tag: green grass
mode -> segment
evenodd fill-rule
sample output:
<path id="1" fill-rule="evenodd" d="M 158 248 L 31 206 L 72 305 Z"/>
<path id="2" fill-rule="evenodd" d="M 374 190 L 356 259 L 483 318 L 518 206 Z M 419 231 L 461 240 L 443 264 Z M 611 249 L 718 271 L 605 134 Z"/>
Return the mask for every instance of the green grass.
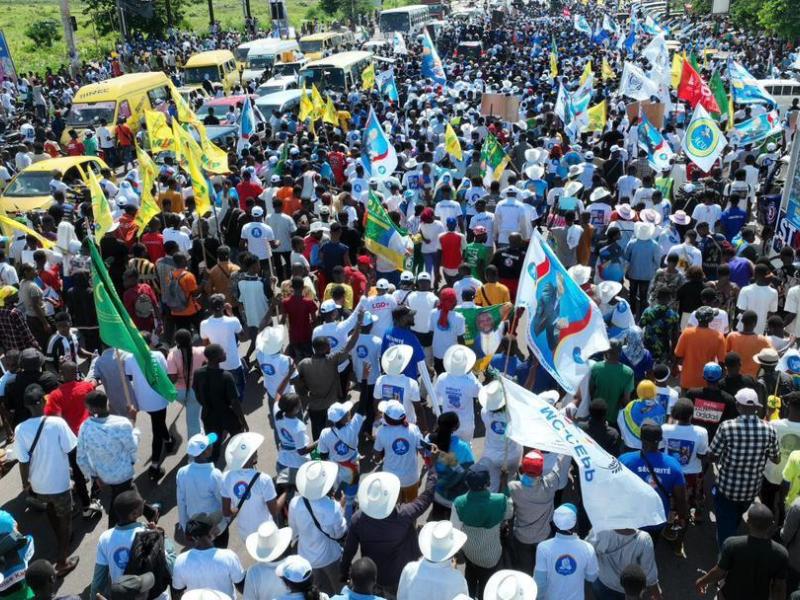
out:
<path id="1" fill-rule="evenodd" d="M 67 62 L 67 50 L 63 39 L 54 42 L 51 48 L 37 47 L 24 33 L 27 24 L 37 20 L 51 19 L 61 23 L 58 0 L 0 0 L 0 28 L 5 34 L 17 72 L 42 71 L 48 67 L 55 69 Z M 70 4 L 71 13 L 78 20 L 77 43 L 81 59 L 90 61 L 106 56 L 114 46 L 116 35 L 99 36 L 87 14 L 83 14 L 83 2 L 72 0 Z M 226 30 L 243 28 L 244 17 L 241 0 L 214 0 L 215 17 Z M 207 0 L 187 0 L 182 29 L 190 29 L 199 33 L 208 31 L 208 11 Z M 298 27 L 308 9 L 317 3 L 313 0 L 290 0 L 286 2 L 290 21 Z M 251 10 L 262 25 L 269 22 L 269 6 L 267 0 L 251 0 Z"/>

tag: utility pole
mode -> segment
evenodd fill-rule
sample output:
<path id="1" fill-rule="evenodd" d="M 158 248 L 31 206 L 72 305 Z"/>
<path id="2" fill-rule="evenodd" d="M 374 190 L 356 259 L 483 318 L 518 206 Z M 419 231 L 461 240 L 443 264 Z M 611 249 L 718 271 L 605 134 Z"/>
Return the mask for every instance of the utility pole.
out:
<path id="1" fill-rule="evenodd" d="M 117 0 L 116 5 L 118 16 L 120 32 L 120 35 L 124 43 L 128 40 L 128 34 L 127 25 L 125 17 L 125 9 L 121 1 Z"/>
<path id="2" fill-rule="evenodd" d="M 215 20 L 214 15 L 213 0 L 208 0 L 209 20 L 211 26 L 213 26 Z"/>
<path id="3" fill-rule="evenodd" d="M 71 76 L 76 77 L 79 71 L 80 63 L 76 44 L 75 33 L 73 29 L 69 6 L 69 0 L 60 0 L 60 10 L 63 28 L 64 28 L 65 41 L 67 46 L 70 64 Z"/>

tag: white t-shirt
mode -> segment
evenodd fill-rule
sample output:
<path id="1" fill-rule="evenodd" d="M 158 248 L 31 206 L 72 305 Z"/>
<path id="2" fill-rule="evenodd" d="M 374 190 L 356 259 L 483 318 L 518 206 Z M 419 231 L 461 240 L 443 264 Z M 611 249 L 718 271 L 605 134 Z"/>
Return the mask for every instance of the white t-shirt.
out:
<path id="1" fill-rule="evenodd" d="M 153 412 L 161 410 L 167 407 L 168 401 L 159 394 L 151 387 L 133 355 L 127 352 L 124 361 L 125 372 L 128 377 L 135 395 L 137 405 L 139 410 L 147 412 Z M 154 360 L 167 372 L 167 364 L 166 359 L 162 353 L 152 349 L 150 352 Z"/>
<path id="2" fill-rule="evenodd" d="M 279 578 L 275 572 L 280 561 L 271 563 L 256 563 L 247 570 L 243 595 L 244 600 L 272 600 L 289 592 L 281 578 Z"/>
<path id="3" fill-rule="evenodd" d="M 308 430 L 308 425 L 302 419 L 294 417 L 277 419 L 277 415 L 279 408 L 276 403 L 273 409 L 273 413 L 275 417 L 275 426 L 278 436 L 280 446 L 278 450 L 277 462 L 284 467 L 295 468 L 299 468 L 301 465 L 311 459 L 308 455 L 299 455 L 298 450 L 303 449 L 308 446 L 311 440 Z"/>
<path id="4" fill-rule="evenodd" d="M 782 474 L 788 460 L 790 454 L 795 450 L 800 450 L 800 423 L 790 421 L 784 418 L 769 423 L 772 428 L 776 431 L 780 455 L 780 462 L 777 464 L 767 461 L 764 472 L 766 479 L 772 483 L 777 485 L 782 483 L 783 479 Z"/>
<path id="5" fill-rule="evenodd" d="M 457 302 L 462 302 L 462 293 L 464 290 L 471 289 L 477 294 L 482 284 L 480 280 L 470 276 L 469 276 L 455 282 L 452 287 L 456 293 Z"/>
<path id="6" fill-rule="evenodd" d="M 272 517 L 266 505 L 277 497 L 273 481 L 269 475 L 261 473 L 252 488 L 249 496 L 243 503 L 236 521 L 237 527 L 242 539 L 246 538 L 250 533 L 256 532 L 259 526 L 266 521 L 272 521 Z M 256 473 L 255 469 L 249 468 L 229 471 L 224 474 L 222 497 L 230 499 L 232 509 L 236 508 L 248 485 Z"/>
<path id="7" fill-rule="evenodd" d="M 260 367 L 263 374 L 263 384 L 267 392 L 272 398 L 276 397 L 278 387 L 288 373 L 292 363 L 289 357 L 279 352 L 274 354 L 268 355 L 259 350 L 256 353 L 256 359 Z M 295 391 L 290 382 L 285 388 L 284 393 L 289 393 Z"/>
<path id="8" fill-rule="evenodd" d="M 800 318 L 797 317 L 800 315 L 800 285 L 794 285 L 787 291 L 784 310 L 795 315 L 795 318 L 788 332 L 796 337 L 800 337 Z"/>
<path id="9" fill-rule="evenodd" d="M 448 218 L 452 217 L 457 219 L 462 216 L 461 207 L 459 203 L 453 200 L 441 200 L 435 205 L 434 212 L 435 217 L 445 224 Z"/>
<path id="10" fill-rule="evenodd" d="M 351 352 L 353 364 L 353 371 L 357 381 L 363 381 L 364 364 L 370 364 L 370 369 L 367 384 L 374 385 L 381 372 L 380 362 L 382 339 L 371 334 L 363 334 L 362 332 L 359 336 L 355 346 Z"/>
<path id="11" fill-rule="evenodd" d="M 522 454 L 522 447 L 505 435 L 508 419 L 507 411 L 503 410 L 497 411 L 492 411 L 482 408 L 480 414 L 486 430 L 482 458 L 487 458 L 500 464 L 505 459 L 507 464 L 518 464 Z"/>
<path id="12" fill-rule="evenodd" d="M 722 210 L 719 204 L 715 204 L 707 205 L 702 203 L 696 205 L 691 215 L 692 219 L 698 222 L 703 222 L 708 223 L 710 231 L 713 232 L 715 227 L 721 216 Z"/>
<path id="13" fill-rule="evenodd" d="M 382 338 L 384 334 L 392 325 L 392 311 L 397 307 L 397 303 L 393 296 L 388 293 L 369 297 L 365 296 L 360 299 L 358 307 L 362 307 L 366 310 L 379 318 L 373 325 L 371 331 L 372 335 Z M 358 312 L 357 307 L 354 313 Z"/>
<path id="14" fill-rule="evenodd" d="M 470 221 L 469 228 L 474 231 L 474 229 L 480 226 L 485 227 L 487 234 L 487 238 L 484 245 L 492 247 L 494 243 L 494 214 L 487 211 L 478 213 L 476 212 Z"/>
<path id="15" fill-rule="evenodd" d="M 460 424 L 459 428 L 454 434 L 463 440 L 470 441 L 474 434 L 474 403 L 482 386 L 472 373 L 457 376 L 446 373 L 441 373 L 434 384 L 434 393 L 439 404 L 442 412 L 454 412 L 458 415 Z"/>
<path id="16" fill-rule="evenodd" d="M 358 456 L 358 448 L 359 434 L 365 419 L 364 415 L 359 414 L 355 414 L 347 424 L 341 428 L 327 427 L 322 430 L 318 442 L 318 451 L 323 454 L 327 454 L 329 460 L 337 463 L 356 460 Z"/>
<path id="17" fill-rule="evenodd" d="M 713 319 L 709 325 L 709 328 L 718 331 L 724 335 L 726 335 L 729 331 L 729 319 L 728 314 L 726 311 L 719 309 L 715 309 L 716 313 Z M 698 327 L 698 322 L 696 316 L 696 311 L 693 311 L 690 316 L 686 327 Z"/>
<path id="18" fill-rule="evenodd" d="M 241 233 L 241 238 L 247 241 L 247 250 L 262 260 L 269 259 L 272 255 L 271 243 L 275 238 L 272 228 L 262 222 L 251 222 L 243 226 Z"/>
<path id="19" fill-rule="evenodd" d="M 408 307 L 415 311 L 414 322 L 411 328 L 414 331 L 420 333 L 427 333 L 431 331 L 430 326 L 430 316 L 436 306 L 438 300 L 436 294 L 430 291 L 413 291 L 407 298 L 405 303 Z"/>
<path id="20" fill-rule="evenodd" d="M 508 238 L 511 233 L 518 232 L 522 234 L 524 238 L 527 237 L 527 216 L 523 204 L 515 199 L 506 199 L 499 202 L 495 209 L 495 222 L 497 229 L 497 241 L 502 244 L 508 243 Z"/>
<path id="21" fill-rule="evenodd" d="M 245 576 L 245 572 L 236 553 L 232 550 L 212 547 L 204 550 L 193 549 L 180 554 L 176 559 L 173 567 L 172 584 L 175 589 L 180 590 L 210 589 L 225 593 L 231 598 L 236 598 L 235 584 L 241 583 Z"/>
<path id="22" fill-rule="evenodd" d="M 402 403 L 406 412 L 406 417 L 409 423 L 416 423 L 416 416 L 413 404 L 420 401 L 420 395 L 419 384 L 414 380 L 402 374 L 398 375 L 393 375 L 383 374 L 378 377 L 374 387 L 373 397 L 377 400 L 397 400 Z"/>
<path id="23" fill-rule="evenodd" d="M 241 367 L 241 361 L 238 352 L 237 334 L 241 333 L 243 327 L 237 318 L 223 315 L 222 317 L 211 317 L 201 322 L 200 327 L 200 336 L 204 339 L 208 339 L 210 343 L 219 344 L 224 350 L 226 354 L 226 360 L 220 364 L 220 368 L 224 370 L 233 370 Z"/>
<path id="24" fill-rule="evenodd" d="M 777 290 L 768 285 L 762 286 L 755 284 L 745 286 L 741 289 L 737 301 L 737 308 L 743 311 L 748 310 L 752 310 L 756 312 L 758 316 L 757 322 L 754 332 L 759 335 L 763 335 L 765 330 L 768 313 L 778 311 L 778 294 Z M 737 328 L 741 332 L 741 321 Z"/>
<path id="25" fill-rule="evenodd" d="M 383 470 L 395 474 L 400 480 L 402 486 L 406 487 L 416 484 L 419 479 L 418 451 L 421 447 L 421 443 L 423 439 L 421 432 L 415 424 L 411 423 L 406 427 L 401 425 L 384 425 L 379 428 L 375 439 L 374 450 L 384 453 Z"/>
<path id="26" fill-rule="evenodd" d="M 39 494 L 58 494 L 68 491 L 71 486 L 68 453 L 77 447 L 77 439 L 63 418 L 55 416 L 29 418 L 15 427 L 15 454 L 20 463 L 27 463 L 29 467 L 29 480 L 33 491 Z M 32 457 L 29 452 L 43 417 L 46 419 Z"/>
<path id="27" fill-rule="evenodd" d="M 420 223 L 420 232 L 424 238 L 421 247 L 421 251 L 423 254 L 427 254 L 435 252 L 440 249 L 439 242 L 439 235 L 446 232 L 445 226 L 439 220 L 435 220 L 431 223 Z"/>
<path id="28" fill-rule="evenodd" d="M 122 528 L 116 527 L 105 531 L 101 534 L 97 544 L 96 565 L 107 566 L 109 570 L 110 583 L 115 583 L 121 579 L 130 559 L 130 552 L 136 533 L 147 528 L 142 524 L 138 522 L 135 526 Z"/>
<path id="29" fill-rule="evenodd" d="M 164 243 L 171 241 L 175 241 L 178 245 L 180 252 L 190 252 L 192 245 L 192 241 L 188 234 L 181 230 L 170 228 L 165 228 L 162 233 Z"/>
<path id="30" fill-rule="evenodd" d="M 458 337 L 464 335 L 465 331 L 465 318 L 460 314 L 454 311 L 450 311 L 448 315 L 448 323 L 446 327 L 441 327 L 439 323 L 440 310 L 436 309 L 431 312 L 429 323 L 429 330 L 433 332 L 432 351 L 435 358 L 441 359 L 448 348 L 454 345 L 458 344 Z"/>
<path id="31" fill-rule="evenodd" d="M 675 458 L 681 465 L 684 474 L 699 474 L 702 470 L 700 457 L 708 452 L 708 433 L 706 429 L 700 426 L 695 425 L 663 424 L 662 428 L 663 436 L 663 452 Z"/>
<path id="32" fill-rule="evenodd" d="M 536 553 L 535 570 L 546 573 L 547 587 L 544 595 L 540 596 L 541 600 L 584 600 L 584 582 L 596 579 L 599 573 L 599 568 L 594 548 L 587 542 L 574 535 L 568 536 L 557 534 L 554 538 L 541 542 L 537 547 Z"/>

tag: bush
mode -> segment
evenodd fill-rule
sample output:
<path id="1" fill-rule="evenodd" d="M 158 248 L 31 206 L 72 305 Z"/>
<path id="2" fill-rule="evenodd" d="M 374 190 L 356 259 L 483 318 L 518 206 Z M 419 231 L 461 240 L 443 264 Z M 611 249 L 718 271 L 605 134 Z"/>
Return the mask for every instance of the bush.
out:
<path id="1" fill-rule="evenodd" d="M 54 41 L 59 41 L 62 36 L 59 23 L 53 20 L 39 20 L 31 23 L 25 29 L 25 36 L 31 39 L 36 46 L 43 46 L 48 48 L 52 47 Z"/>

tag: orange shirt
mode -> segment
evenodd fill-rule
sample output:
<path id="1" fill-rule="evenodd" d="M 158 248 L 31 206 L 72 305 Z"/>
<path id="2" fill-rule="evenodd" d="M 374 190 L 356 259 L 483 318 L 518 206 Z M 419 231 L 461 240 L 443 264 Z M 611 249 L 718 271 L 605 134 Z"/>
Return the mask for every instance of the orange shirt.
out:
<path id="1" fill-rule="evenodd" d="M 676 357 L 683 359 L 680 381 L 681 388 L 701 388 L 705 386 L 705 382 L 703 378 L 703 368 L 706 363 L 715 361 L 723 363 L 726 352 L 724 334 L 710 328 L 691 327 L 684 330 L 678 340 L 675 350 Z"/>
<path id="2" fill-rule="evenodd" d="M 738 332 L 732 332 L 727 336 L 726 343 L 726 348 L 727 352 L 735 352 L 740 355 L 742 364 L 741 369 L 741 374 L 756 377 L 761 366 L 752 359 L 761 350 L 767 348 L 773 348 L 770 340 L 765 336 L 753 334 L 749 335 Z"/>
<path id="3" fill-rule="evenodd" d="M 189 299 L 187 308 L 180 310 L 171 310 L 172 316 L 192 316 L 199 312 L 200 308 L 199 304 L 193 296 L 199 289 L 195 276 L 188 270 L 183 269 L 181 270 L 176 270 L 171 273 L 172 277 L 180 277 L 179 284 L 181 288 Z"/>
<path id="4" fill-rule="evenodd" d="M 171 201 L 171 212 L 177 213 L 184 212 L 185 206 L 182 194 L 178 191 L 172 190 L 169 190 L 159 193 L 156 200 L 159 208 L 163 208 L 163 200 L 166 199 Z"/>

